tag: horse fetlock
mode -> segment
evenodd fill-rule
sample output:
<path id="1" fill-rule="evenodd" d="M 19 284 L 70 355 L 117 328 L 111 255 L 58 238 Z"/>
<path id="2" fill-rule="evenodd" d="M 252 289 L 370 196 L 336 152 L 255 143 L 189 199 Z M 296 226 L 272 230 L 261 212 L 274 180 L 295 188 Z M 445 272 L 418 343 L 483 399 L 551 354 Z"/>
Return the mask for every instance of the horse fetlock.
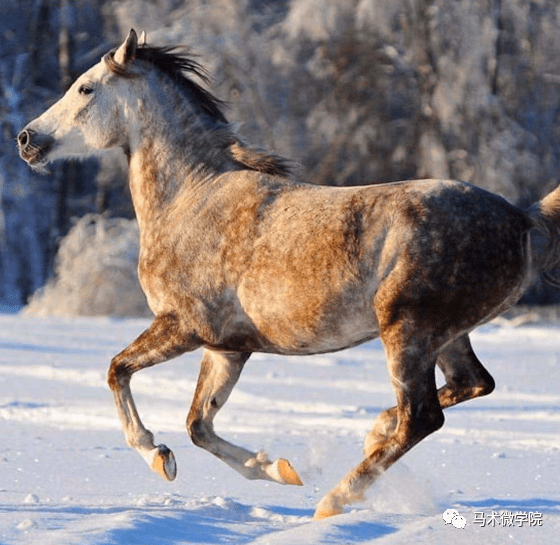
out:
<path id="1" fill-rule="evenodd" d="M 177 470 L 176 461 L 173 452 L 165 445 L 161 444 L 142 455 L 151 469 L 170 482 L 176 478 Z"/>
<path id="2" fill-rule="evenodd" d="M 125 438 L 126 442 L 129 447 L 139 451 L 148 451 L 154 448 L 154 437 L 153 433 L 149 430 L 145 429 L 133 431 L 125 428 Z"/>
<path id="3" fill-rule="evenodd" d="M 344 512 L 344 505 L 342 501 L 331 493 L 329 493 L 320 501 L 314 513 L 313 520 L 322 520 L 322 519 L 341 514 Z"/>
<path id="4" fill-rule="evenodd" d="M 259 479 L 270 480 L 281 484 L 302 486 L 303 484 L 297 472 L 288 460 L 281 458 L 271 462 L 268 457 L 265 451 L 259 451 L 256 455 L 246 460 L 243 466 L 243 474 L 249 479 Z"/>

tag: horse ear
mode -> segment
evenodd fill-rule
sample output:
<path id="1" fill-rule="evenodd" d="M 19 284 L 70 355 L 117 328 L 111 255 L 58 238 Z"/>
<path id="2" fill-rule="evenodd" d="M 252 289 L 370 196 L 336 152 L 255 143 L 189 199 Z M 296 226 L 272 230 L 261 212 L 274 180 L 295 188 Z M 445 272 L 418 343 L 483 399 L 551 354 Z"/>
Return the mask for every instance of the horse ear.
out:
<path id="1" fill-rule="evenodd" d="M 119 65 L 124 66 L 129 63 L 133 61 L 136 55 L 136 51 L 138 44 L 138 37 L 134 29 L 131 29 L 128 36 L 121 46 L 116 50 L 114 57 L 115 62 Z"/>
<path id="2" fill-rule="evenodd" d="M 139 38 L 137 46 L 145 46 L 146 42 L 146 32 L 144 31 L 143 30 Z"/>

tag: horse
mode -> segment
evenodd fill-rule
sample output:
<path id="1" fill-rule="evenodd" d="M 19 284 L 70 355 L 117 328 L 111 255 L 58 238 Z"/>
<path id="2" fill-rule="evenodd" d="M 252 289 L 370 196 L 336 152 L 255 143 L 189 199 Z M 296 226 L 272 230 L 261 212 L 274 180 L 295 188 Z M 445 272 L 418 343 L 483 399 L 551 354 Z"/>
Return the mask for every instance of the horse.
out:
<path id="1" fill-rule="evenodd" d="M 155 443 L 153 434 L 143 425 L 131 394 L 130 381 L 133 373 L 202 347 L 200 373 L 186 425 L 194 444 L 212 453 L 248 479 L 263 479 L 290 485 L 302 485 L 298 473 L 287 459 L 270 460 L 264 451 L 253 452 L 224 440 L 214 431 L 213 418 L 226 402 L 252 352 L 305 356 L 341 350 L 380 337 L 397 403 L 379 415 L 364 441 L 364 459 L 318 502 L 315 520 L 343 513 L 346 505 L 363 500 L 366 489 L 405 453 L 444 424 L 443 409 L 492 392 L 496 383 L 470 347 L 469 333 L 516 303 L 536 274 L 553 269 L 560 261 L 560 187 L 526 210 L 480 188 L 453 180 L 418 180 L 348 187 L 319 186 L 299 180 L 283 157 L 247 145 L 225 117 L 223 105 L 208 89 L 208 73 L 192 56 L 177 48 L 151 46 L 132 29 L 125 41 L 77 79 L 62 98 L 24 128 L 17 137 L 21 158 L 38 171 L 54 160 L 98 154 L 109 148 L 121 148 L 128 159 L 130 191 L 140 231 L 139 280 L 155 318 L 147 330 L 111 360 L 108 379 L 127 443 L 141 455 L 152 469 L 169 481 L 176 477 L 176 460 L 168 446 Z M 437 389 L 435 376 L 436 365 L 443 373 L 446 383 Z"/>

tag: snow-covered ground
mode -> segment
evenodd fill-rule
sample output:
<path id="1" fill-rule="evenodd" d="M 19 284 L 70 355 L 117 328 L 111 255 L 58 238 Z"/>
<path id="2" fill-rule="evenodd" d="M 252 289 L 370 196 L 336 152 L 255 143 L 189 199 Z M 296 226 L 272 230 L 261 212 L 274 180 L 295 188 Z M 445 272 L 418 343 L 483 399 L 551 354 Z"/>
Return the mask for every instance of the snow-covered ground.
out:
<path id="1" fill-rule="evenodd" d="M 484 326 L 472 335 L 474 348 L 497 380 L 497 390 L 490 396 L 447 410 L 445 427 L 416 447 L 371 488 L 367 501 L 343 515 L 319 522 L 310 521 L 316 503 L 361 457 L 362 439 L 378 412 L 394 402 L 379 341 L 337 354 L 312 357 L 252 356 L 233 395 L 215 421 L 218 432 L 235 443 L 289 459 L 304 480 L 304 487 L 289 487 L 267 482 L 247 481 L 223 463 L 191 444 L 184 426 L 197 375 L 200 351 L 137 374 L 131 383 L 145 424 L 176 453 L 179 477 L 169 484 L 148 469 L 143 460 L 126 446 L 105 378 L 110 358 L 136 337 L 150 322 L 139 320 L 26 318 L 0 314 L 0 544 L 116 544 L 165 545 L 184 543 L 221 544 L 450 544 L 496 543 L 557 544 L 560 533 L 560 328 L 539 326 L 513 327 Z M 453 507 L 467 521 L 464 529 L 445 523 L 441 513 Z"/>

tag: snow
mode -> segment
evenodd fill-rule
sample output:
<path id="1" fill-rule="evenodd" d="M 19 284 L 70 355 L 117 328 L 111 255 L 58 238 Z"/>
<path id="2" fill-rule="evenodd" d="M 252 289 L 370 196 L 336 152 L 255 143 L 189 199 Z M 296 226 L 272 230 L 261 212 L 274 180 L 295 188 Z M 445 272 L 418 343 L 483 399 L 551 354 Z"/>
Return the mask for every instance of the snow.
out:
<path id="1" fill-rule="evenodd" d="M 413 449 L 370 489 L 367 500 L 339 516 L 319 522 L 311 522 L 315 504 L 361 457 L 362 440 L 376 414 L 394 403 L 380 342 L 376 341 L 344 352 L 311 357 L 282 357 L 254 354 L 236 389 L 216 420 L 217 431 L 235 443 L 290 460 L 303 479 L 303 488 L 246 480 L 216 458 L 192 445 L 185 430 L 185 419 L 197 379 L 199 351 L 136 374 L 131 384 L 144 422 L 177 456 L 178 478 L 169 484 L 150 471 L 142 458 L 126 446 L 105 378 L 110 359 L 146 328 L 150 321 L 101 318 L 45 318 L 0 314 L 0 501 L 0 544 L 14 544 L 233 544 L 286 545 L 327 544 L 518 543 L 529 544 L 556 543 L 560 526 L 560 326 L 485 326 L 472 334 L 474 348 L 497 380 L 497 390 L 490 396 L 447 410 L 445 427 Z M 523 523 L 504 527 L 506 513 L 542 514 L 542 525 Z M 454 508 L 467 520 L 464 530 L 445 523 L 441 514 Z M 490 521 L 494 511 L 494 526 L 475 524 L 476 517 Z"/>

